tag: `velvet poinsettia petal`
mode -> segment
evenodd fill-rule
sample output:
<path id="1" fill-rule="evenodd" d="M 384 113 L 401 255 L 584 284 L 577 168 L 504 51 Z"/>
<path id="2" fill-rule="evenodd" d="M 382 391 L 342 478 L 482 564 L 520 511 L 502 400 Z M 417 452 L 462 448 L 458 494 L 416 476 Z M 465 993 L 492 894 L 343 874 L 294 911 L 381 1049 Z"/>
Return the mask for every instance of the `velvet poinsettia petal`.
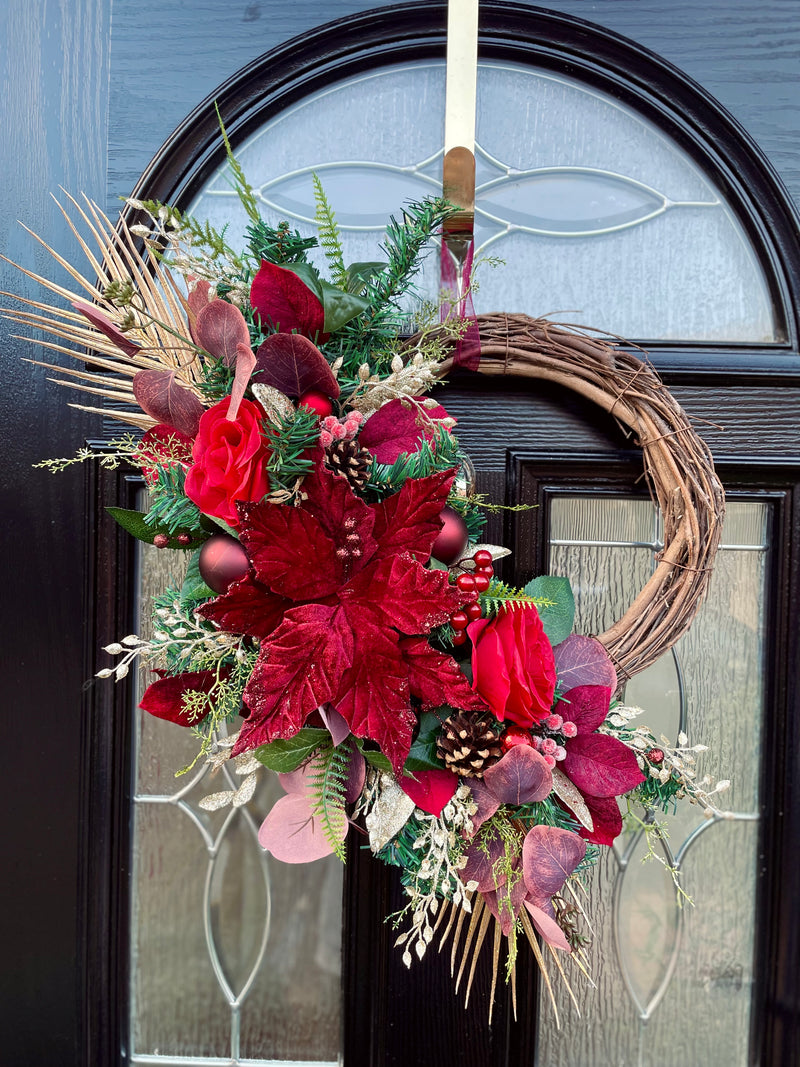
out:
<path id="1" fill-rule="evenodd" d="M 484 784 L 498 799 L 501 803 L 516 806 L 543 800 L 552 791 L 552 776 L 549 766 L 542 755 L 531 747 L 526 745 L 514 745 L 503 757 L 484 772 Z"/>
<path id="2" fill-rule="evenodd" d="M 296 793 L 283 796 L 275 803 L 261 826 L 258 835 L 259 844 L 279 861 L 289 863 L 308 863 L 332 854 L 333 850 L 322 828 L 321 821 L 314 817 L 308 797 Z M 342 817 L 340 826 L 336 827 L 338 840 L 344 840 L 348 827 L 346 818 Z"/>
<path id="3" fill-rule="evenodd" d="M 488 890 L 481 893 L 490 912 L 499 922 L 503 935 L 509 935 L 522 906 L 525 902 L 526 890 L 523 879 L 515 871 L 515 876 L 511 882 L 507 881 L 495 890 Z"/>
<path id="4" fill-rule="evenodd" d="M 298 398 L 308 391 L 317 391 L 332 399 L 340 396 L 340 387 L 325 357 L 309 338 L 301 333 L 282 332 L 266 337 L 256 352 L 256 373 L 258 383 L 276 388 L 285 395 Z"/>
<path id="5" fill-rule="evenodd" d="M 580 686 L 589 685 L 607 686 L 615 693 L 618 684 L 615 670 L 606 650 L 602 644 L 594 638 L 572 634 L 554 648 L 555 665 L 561 687 L 565 690 Z"/>
<path id="6" fill-rule="evenodd" d="M 197 312 L 194 327 L 195 342 L 212 356 L 222 361 L 226 366 L 231 367 L 236 363 L 239 343 L 250 349 L 250 335 L 247 323 L 240 309 L 224 300 L 218 298 L 201 305 Z"/>
<path id="7" fill-rule="evenodd" d="M 137 402 L 144 412 L 158 422 L 167 424 L 193 438 L 197 435 L 201 417 L 206 409 L 195 395 L 178 381 L 175 370 L 148 369 L 137 372 L 132 381 L 132 389 Z"/>
<path id="8" fill-rule="evenodd" d="M 407 479 L 399 492 L 372 506 L 375 513 L 375 524 L 373 535 L 378 543 L 377 560 L 406 550 L 424 564 L 430 557 L 432 545 L 442 526 L 439 515 L 446 502 L 455 472 L 450 470 L 417 479 Z"/>
<path id="9" fill-rule="evenodd" d="M 426 633 L 435 627 L 446 623 L 453 612 L 462 605 L 464 594 L 449 583 L 448 572 L 440 570 L 428 570 L 406 553 L 398 556 L 392 556 L 366 568 L 352 579 L 341 593 L 342 599 L 358 601 L 378 625 L 390 626 L 406 634 Z"/>
<path id="10" fill-rule="evenodd" d="M 261 640 L 269 637 L 280 624 L 286 611 L 293 606 L 292 601 L 272 593 L 263 585 L 248 576 L 228 587 L 228 591 L 196 609 L 201 616 L 218 625 L 220 629 L 232 633 L 246 634 Z"/>
<path id="11" fill-rule="evenodd" d="M 547 912 L 530 901 L 526 899 L 524 903 L 535 927 L 545 941 L 554 947 L 570 953 L 572 951 L 563 931 L 556 921 Z"/>
<path id="12" fill-rule="evenodd" d="M 566 744 L 567 754 L 560 767 L 585 796 L 610 797 L 626 793 L 644 780 L 644 776 L 639 768 L 634 752 L 616 738 L 603 734 L 580 734 Z"/>
<path id="13" fill-rule="evenodd" d="M 412 776 L 404 775 L 397 780 L 402 789 L 414 802 L 416 806 L 438 818 L 458 787 L 458 777 L 451 772 L 444 770 L 415 771 Z"/>
<path id="14" fill-rule="evenodd" d="M 473 802 L 477 805 L 477 810 L 471 817 L 473 832 L 477 832 L 480 827 L 499 809 L 501 802 L 489 788 L 479 779 L 469 778 L 469 784 Z"/>
<path id="15" fill-rule="evenodd" d="M 324 310 L 321 301 L 300 279 L 294 272 L 263 260 L 260 268 L 251 285 L 250 302 L 262 322 L 280 332 L 289 334 L 296 332 L 312 337 L 322 334 L 324 322 Z"/>
<path id="16" fill-rule="evenodd" d="M 608 714 L 610 702 L 613 692 L 609 687 L 600 685 L 582 685 L 570 689 L 564 693 L 553 710 L 565 720 L 573 721 L 578 729 L 578 734 L 592 733 L 604 722 Z"/>
<path id="17" fill-rule="evenodd" d="M 416 720 L 409 703 L 408 671 L 400 655 L 396 637 L 391 632 L 370 624 L 363 616 L 359 617 L 356 605 L 350 617 L 354 643 L 351 667 L 343 672 L 329 698 L 348 723 L 353 734 L 376 741 L 384 755 L 390 760 L 396 777 L 400 777 L 411 743 Z"/>
<path id="18" fill-rule="evenodd" d="M 353 660 L 354 642 L 351 629 L 336 607 L 317 604 L 304 604 L 287 611 L 281 624 L 261 645 L 260 654 L 244 692 L 244 699 L 251 712 L 232 751 L 236 754 L 280 738 L 288 738 L 297 733 L 310 713 L 327 701 L 335 703 L 334 697 L 342 674 Z"/>
<path id="19" fill-rule="evenodd" d="M 218 684 L 217 672 L 209 671 L 183 673 L 178 675 L 159 678 L 148 687 L 141 700 L 140 708 L 155 716 L 183 726 L 197 725 L 205 715 L 192 714 L 184 707 L 184 696 L 194 693 L 209 693 L 214 686 Z"/>
<path id="20" fill-rule="evenodd" d="M 331 472 L 324 464 L 322 449 L 317 449 L 311 456 L 315 468 L 302 482 L 302 509 L 315 517 L 325 532 L 339 547 L 345 544 L 356 545 L 354 541 L 347 542 L 347 536 L 357 535 L 359 548 L 364 561 L 371 559 L 377 546 L 373 538 L 375 516 L 373 510 L 354 494 L 346 479 Z"/>
<path id="21" fill-rule="evenodd" d="M 359 435 L 359 444 L 371 452 L 379 463 L 392 464 L 403 453 L 416 452 L 424 439 L 433 439 L 437 421 L 449 417 L 447 411 L 439 405 L 432 408 L 423 408 L 419 403 L 424 397 L 394 399 L 385 404 L 369 417 Z"/>
<path id="22" fill-rule="evenodd" d="M 413 696 L 420 700 L 424 708 L 434 708 L 445 704 L 465 710 L 485 710 L 485 706 L 479 695 L 473 691 L 467 679 L 453 658 L 433 648 L 424 637 L 402 638 L 399 647 L 408 671 L 410 690 Z"/>
<path id="23" fill-rule="evenodd" d="M 593 826 L 592 831 L 581 828 L 580 834 L 587 840 L 597 844 L 610 846 L 622 831 L 622 816 L 616 796 L 608 797 L 597 797 L 586 795 L 584 799 L 592 818 Z"/>
<path id="24" fill-rule="evenodd" d="M 566 879 L 585 856 L 586 842 L 576 834 L 561 828 L 537 824 L 529 830 L 523 842 L 523 875 L 528 894 L 538 904 L 541 898 L 550 898 L 561 889 Z"/>
<path id="25" fill-rule="evenodd" d="M 464 884 L 475 880 L 479 891 L 483 893 L 493 891 L 506 882 L 507 876 L 504 863 L 505 847 L 501 838 L 496 835 L 489 840 L 472 843 L 465 851 L 466 863 L 459 871 L 459 876 Z"/>
<path id="26" fill-rule="evenodd" d="M 83 315 L 93 326 L 110 340 L 122 351 L 129 356 L 135 356 L 140 350 L 140 346 L 131 340 L 102 312 L 95 306 L 82 301 L 73 301 L 72 306 Z"/>

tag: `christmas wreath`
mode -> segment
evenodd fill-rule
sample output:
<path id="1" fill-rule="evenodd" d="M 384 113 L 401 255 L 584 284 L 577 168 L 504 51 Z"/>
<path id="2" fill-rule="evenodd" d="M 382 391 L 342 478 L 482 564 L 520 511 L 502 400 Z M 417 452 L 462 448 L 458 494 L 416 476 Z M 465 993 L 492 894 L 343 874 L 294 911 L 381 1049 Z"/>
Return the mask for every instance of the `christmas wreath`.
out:
<path id="1" fill-rule="evenodd" d="M 441 198 L 407 205 L 400 220 L 389 220 L 382 261 L 346 265 L 332 210 L 316 181 L 319 239 L 264 223 L 246 178 L 230 155 L 233 179 L 249 218 L 245 251 L 231 249 L 224 234 L 166 204 L 131 201 L 117 228 L 89 201 L 65 210 L 92 267 L 90 278 L 69 266 L 78 294 L 39 277 L 38 282 L 72 303 L 66 309 L 31 301 L 8 317 L 50 333 L 49 347 L 77 356 L 81 368 L 54 367 L 71 386 L 115 401 L 105 412 L 134 427 L 106 450 L 43 463 L 55 472 L 77 459 L 135 466 L 150 491 L 146 512 L 109 508 L 117 522 L 142 541 L 187 557 L 186 579 L 155 598 L 153 636 L 128 635 L 104 648 L 115 659 L 97 677 L 123 679 L 135 662 L 156 672 L 141 701 L 143 710 L 193 732 L 200 762 L 233 763 L 242 785 L 206 796 L 205 808 L 247 803 L 264 768 L 278 773 L 284 792 L 261 826 L 259 841 L 277 859 L 298 864 L 345 851 L 345 837 L 356 826 L 380 861 L 399 867 L 407 898 L 396 940 L 409 967 L 440 933 L 469 979 L 482 946 L 492 942 L 495 979 L 504 943 L 512 981 L 518 940 L 524 937 L 544 973 L 553 966 L 567 983 L 564 957 L 586 971 L 586 936 L 577 881 L 623 828 L 620 797 L 652 814 L 685 797 L 715 816 L 723 782 L 698 781 L 688 738 L 656 738 L 618 698 L 621 682 L 669 647 L 688 626 L 706 587 L 719 534 L 724 500 L 707 450 L 649 366 L 616 345 L 539 319 L 493 314 L 471 324 L 423 307 L 409 340 L 399 302 L 410 290 L 423 253 L 452 210 Z M 636 435 L 665 525 L 665 545 L 652 578 L 621 620 L 599 638 L 572 633 L 574 602 L 566 579 L 544 575 L 517 589 L 496 577 L 495 564 L 509 551 L 484 541 L 485 501 L 477 496 L 449 414 L 427 393 L 470 348 L 481 373 L 530 375 L 559 383 L 596 402 Z M 309 258 L 319 245 L 330 269 L 326 280 Z"/>

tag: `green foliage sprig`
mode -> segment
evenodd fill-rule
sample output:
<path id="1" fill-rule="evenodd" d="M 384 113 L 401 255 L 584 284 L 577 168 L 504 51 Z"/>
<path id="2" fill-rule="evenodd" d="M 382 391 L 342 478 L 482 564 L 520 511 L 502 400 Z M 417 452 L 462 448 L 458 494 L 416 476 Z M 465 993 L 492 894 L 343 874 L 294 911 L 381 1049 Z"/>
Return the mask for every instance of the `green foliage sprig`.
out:
<path id="1" fill-rule="evenodd" d="M 554 602 L 546 597 L 532 595 L 494 578 L 490 582 L 489 587 L 485 593 L 480 594 L 480 602 L 486 617 L 490 617 L 505 609 L 512 610 L 531 605 L 538 609 L 553 606 Z"/>
<path id="2" fill-rule="evenodd" d="M 295 263 L 307 263 L 307 252 L 318 245 L 316 237 L 305 237 L 296 230 L 291 229 L 288 222 L 282 222 L 276 227 L 270 226 L 259 217 L 246 231 L 250 251 L 257 262 L 264 260 L 279 265 Z"/>
<path id="3" fill-rule="evenodd" d="M 234 187 L 241 203 L 249 218 L 255 223 L 260 222 L 260 215 L 257 199 L 253 190 L 248 182 L 240 164 L 234 155 L 218 105 L 215 100 L 214 105 L 223 141 L 225 146 L 227 158 L 232 171 Z"/>

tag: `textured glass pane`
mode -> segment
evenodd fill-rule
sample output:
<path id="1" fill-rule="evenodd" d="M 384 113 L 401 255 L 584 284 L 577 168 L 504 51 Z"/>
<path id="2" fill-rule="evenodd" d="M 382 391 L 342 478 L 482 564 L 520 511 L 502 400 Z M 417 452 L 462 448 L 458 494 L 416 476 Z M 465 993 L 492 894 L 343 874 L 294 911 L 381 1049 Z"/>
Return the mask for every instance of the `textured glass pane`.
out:
<path id="1" fill-rule="evenodd" d="M 571 79 L 516 65 L 482 62 L 478 80 L 476 233 L 477 251 L 502 257 L 507 265 L 481 271 L 475 305 L 478 313 L 500 309 L 536 314 L 555 312 L 615 333 L 642 339 L 773 340 L 771 304 L 763 275 L 745 233 L 718 192 L 682 149 L 628 107 Z M 444 103 L 444 64 L 427 62 L 381 69 L 341 82 L 284 110 L 237 148 L 237 154 L 259 196 L 264 216 L 274 224 L 287 217 L 304 232 L 313 233 L 314 204 L 312 172 L 318 172 L 341 226 L 347 261 L 379 259 L 385 219 L 408 199 L 417 199 L 440 190 Z M 242 234 L 246 221 L 223 168 L 208 184 L 191 209 L 221 225 L 231 222 L 230 235 Z M 437 257 L 431 256 L 418 284 L 421 294 L 434 299 L 439 285 Z"/>
<path id="2" fill-rule="evenodd" d="M 557 1032 L 546 997 L 542 997 L 538 1067 L 586 1067 L 587 1063 L 648 1067 L 670 1062 L 746 1065 L 753 972 L 753 939 L 757 860 L 758 775 L 763 704 L 763 614 L 766 555 L 764 539 L 769 509 L 761 503 L 731 503 L 708 597 L 688 634 L 659 662 L 627 683 L 625 701 L 645 708 L 647 724 L 673 738 L 683 728 L 692 742 L 709 745 L 709 752 L 698 756 L 698 770 L 734 780 L 723 800 L 734 816 L 727 820 L 707 821 L 697 807 L 686 805 L 665 819 L 669 835 L 656 848 L 661 859 L 641 863 L 646 850 L 643 835 L 634 829 L 625 832 L 591 875 L 587 908 L 593 931 L 592 961 L 598 989 L 580 995 L 585 1017 L 579 1020 L 562 989 L 556 990 L 564 1030 Z M 578 595 L 581 631 L 598 632 L 623 613 L 650 573 L 658 529 L 652 505 L 647 501 L 565 497 L 553 501 L 550 532 L 558 539 L 610 542 L 600 547 L 557 545 L 551 550 L 550 571 L 569 574 Z M 679 909 L 665 864 L 680 866 L 682 885 L 697 906 Z M 630 542 L 646 541 L 649 526 L 652 547 L 631 547 Z M 575 987 L 585 990 L 576 973 Z"/>
<path id="3" fill-rule="evenodd" d="M 267 811 L 283 792 L 275 776 L 265 772 L 250 804 L 206 813 L 197 804 L 204 795 L 241 784 L 227 769 L 212 777 L 203 765 L 176 779 L 174 769 L 188 765 L 196 754 L 196 743 L 187 730 L 139 712 L 135 717 L 136 762 L 132 868 L 131 965 L 131 1041 L 134 1063 L 170 1063 L 178 1057 L 224 1058 L 225 1064 L 272 1060 L 300 1063 L 335 1062 L 339 1051 L 342 868 L 334 856 L 303 869 L 274 861 L 257 845 L 257 830 Z M 182 577 L 169 571 L 176 555 L 142 546 L 140 553 L 140 633 L 149 631 L 149 597 Z"/>

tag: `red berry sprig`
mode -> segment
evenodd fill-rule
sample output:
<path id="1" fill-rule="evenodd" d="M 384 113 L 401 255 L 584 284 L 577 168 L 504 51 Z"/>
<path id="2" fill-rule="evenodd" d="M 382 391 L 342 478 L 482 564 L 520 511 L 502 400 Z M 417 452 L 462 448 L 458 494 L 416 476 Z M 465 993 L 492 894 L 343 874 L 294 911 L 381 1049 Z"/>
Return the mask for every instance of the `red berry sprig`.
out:
<path id="1" fill-rule="evenodd" d="M 471 557 L 476 567 L 470 572 L 465 571 L 458 575 L 455 584 L 460 591 L 469 594 L 471 598 L 469 602 L 450 616 L 450 625 L 453 631 L 452 642 L 455 646 L 463 645 L 467 639 L 466 630 L 469 624 L 482 617 L 482 610 L 479 599 L 480 594 L 488 589 L 493 572 L 492 554 L 486 550 L 479 550 Z"/>

